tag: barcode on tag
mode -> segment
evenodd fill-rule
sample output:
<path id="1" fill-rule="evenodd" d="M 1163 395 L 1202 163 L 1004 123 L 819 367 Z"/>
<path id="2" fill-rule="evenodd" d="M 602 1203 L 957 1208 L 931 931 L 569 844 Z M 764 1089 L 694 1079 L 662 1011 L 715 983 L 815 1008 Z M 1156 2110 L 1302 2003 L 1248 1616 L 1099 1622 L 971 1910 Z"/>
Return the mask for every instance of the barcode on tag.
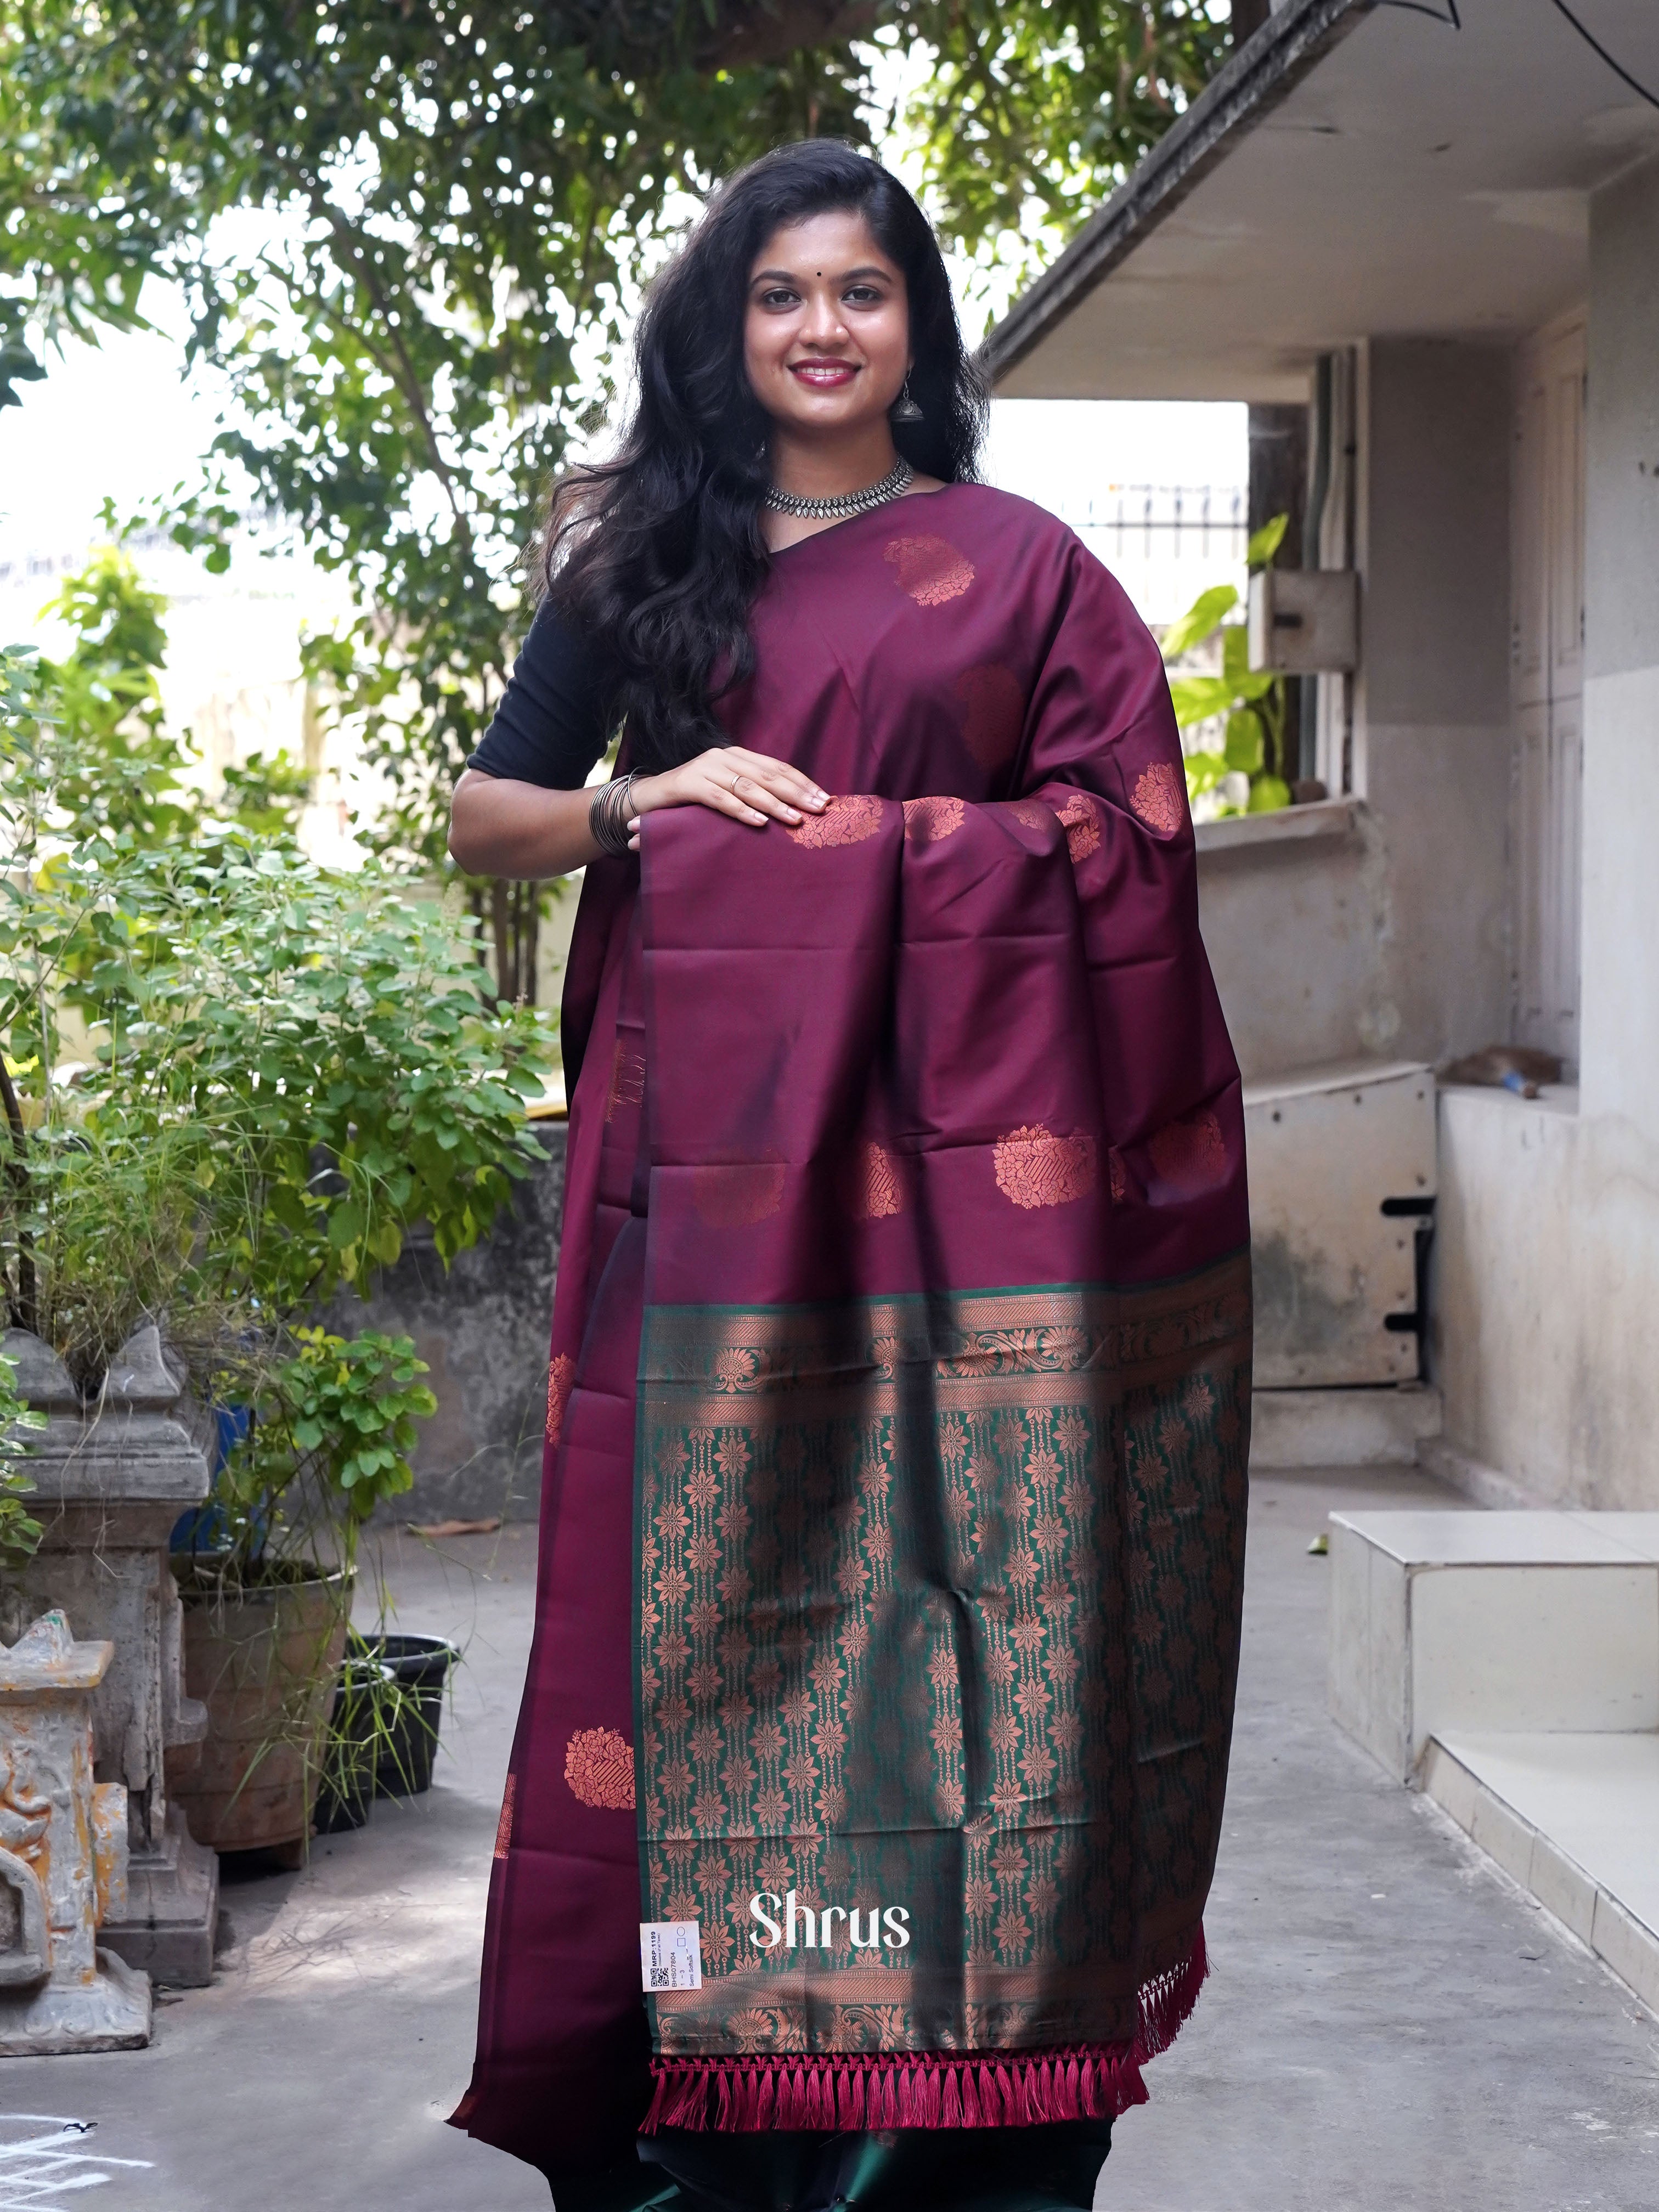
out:
<path id="1" fill-rule="evenodd" d="M 643 1990 L 647 1994 L 672 1990 L 700 1990 L 702 1984 L 699 1922 L 693 1920 L 641 1924 L 641 1954 Z"/>

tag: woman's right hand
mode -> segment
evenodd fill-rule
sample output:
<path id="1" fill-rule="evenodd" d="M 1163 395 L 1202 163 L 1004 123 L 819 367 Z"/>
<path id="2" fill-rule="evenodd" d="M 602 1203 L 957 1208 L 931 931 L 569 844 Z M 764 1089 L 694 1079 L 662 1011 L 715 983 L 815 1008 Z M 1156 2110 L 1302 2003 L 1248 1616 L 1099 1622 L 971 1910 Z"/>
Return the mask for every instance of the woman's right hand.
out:
<path id="1" fill-rule="evenodd" d="M 751 827 L 764 828 L 769 820 L 798 824 L 805 813 L 821 814 L 829 803 L 829 794 L 788 763 L 734 744 L 711 748 L 688 763 L 655 775 L 636 776 L 629 792 L 629 848 L 638 850 L 640 819 L 648 812 L 675 806 L 702 805 Z"/>

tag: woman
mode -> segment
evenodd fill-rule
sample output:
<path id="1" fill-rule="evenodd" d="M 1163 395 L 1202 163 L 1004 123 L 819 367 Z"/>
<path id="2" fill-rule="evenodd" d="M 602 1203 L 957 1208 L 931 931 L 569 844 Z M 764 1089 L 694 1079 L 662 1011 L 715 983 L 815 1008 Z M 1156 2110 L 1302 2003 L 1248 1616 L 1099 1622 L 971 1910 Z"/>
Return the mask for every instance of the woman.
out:
<path id="1" fill-rule="evenodd" d="M 465 867 L 524 878 L 586 868 L 562 1017 L 571 1106 L 566 1211 L 551 1347 L 538 1627 L 496 1844 L 476 2077 L 455 2122 L 539 2165 L 562 2208 L 1088 2206 L 1111 2125 L 1195 2001 L 1224 1779 L 1237 1645 L 1249 1368 L 1248 1242 L 1238 1079 L 1200 942 L 1181 753 L 1157 649 L 1105 570 L 1050 516 L 972 480 L 984 410 L 930 229 L 894 179 L 842 145 L 816 141 L 769 155 L 726 185 L 654 290 L 638 331 L 638 410 L 618 456 L 555 500 L 542 605 L 501 710 L 456 791 L 451 849 Z M 620 720 L 623 775 L 595 792 L 582 782 Z"/>

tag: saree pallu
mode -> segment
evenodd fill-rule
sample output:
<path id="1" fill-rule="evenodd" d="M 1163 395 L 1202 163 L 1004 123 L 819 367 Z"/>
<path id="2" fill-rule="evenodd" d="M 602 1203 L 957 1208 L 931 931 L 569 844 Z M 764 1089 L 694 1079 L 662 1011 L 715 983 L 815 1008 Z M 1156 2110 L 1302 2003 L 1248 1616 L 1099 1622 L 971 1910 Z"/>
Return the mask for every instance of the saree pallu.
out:
<path id="1" fill-rule="evenodd" d="M 1107 573 L 1048 515 L 981 487 L 954 487 L 842 525 L 778 556 L 754 615 L 757 674 L 723 714 L 733 740 L 787 757 L 838 796 L 823 817 L 756 833 L 694 808 L 647 817 L 640 859 L 590 867 L 568 975 L 564 1042 L 574 1080 L 566 1220 L 551 1350 L 539 1625 L 497 1843 L 475 2082 L 455 2119 L 558 2178 L 624 2157 L 635 2131 L 1046 2127 L 1109 2118 L 1144 2096 L 1139 2069 L 1180 2027 L 1206 1972 L 1201 1921 L 1220 1826 L 1237 1654 L 1250 1376 L 1248 1235 L 1238 1077 L 1201 948 L 1181 753 L 1157 649 Z M 640 1924 L 695 1923 L 701 1984 L 641 1993 Z"/>

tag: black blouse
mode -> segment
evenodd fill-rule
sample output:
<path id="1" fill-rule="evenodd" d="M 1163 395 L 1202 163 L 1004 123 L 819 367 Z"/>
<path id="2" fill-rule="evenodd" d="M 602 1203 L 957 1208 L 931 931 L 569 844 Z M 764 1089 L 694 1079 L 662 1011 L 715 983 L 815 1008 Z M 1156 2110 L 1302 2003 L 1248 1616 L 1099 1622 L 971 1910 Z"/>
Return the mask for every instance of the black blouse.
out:
<path id="1" fill-rule="evenodd" d="M 490 724 L 465 765 L 492 775 L 556 789 L 579 789 L 603 753 L 610 734 L 607 708 L 611 687 L 601 659 L 578 629 L 545 602 L 538 608 Z"/>

